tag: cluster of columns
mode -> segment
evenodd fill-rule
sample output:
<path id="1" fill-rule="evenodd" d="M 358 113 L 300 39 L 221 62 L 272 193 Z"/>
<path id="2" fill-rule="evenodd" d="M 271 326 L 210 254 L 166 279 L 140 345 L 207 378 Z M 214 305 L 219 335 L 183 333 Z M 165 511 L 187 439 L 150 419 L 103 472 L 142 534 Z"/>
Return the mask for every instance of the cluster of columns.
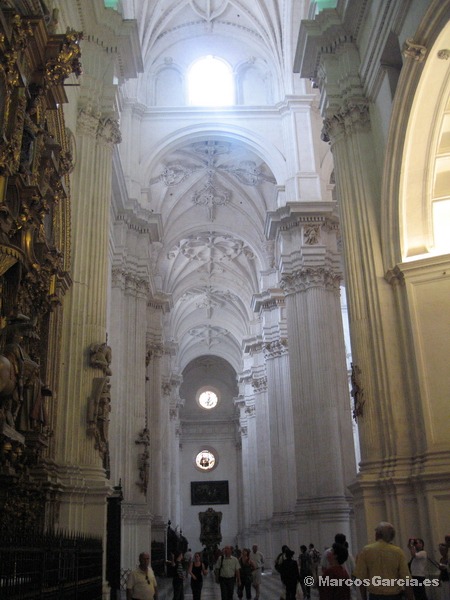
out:
<path id="1" fill-rule="evenodd" d="M 245 441 L 242 445 L 243 462 L 247 471 L 244 476 L 249 488 L 245 492 L 243 539 L 248 543 L 256 538 L 269 556 L 275 556 L 284 543 L 295 547 L 312 541 L 319 546 L 326 545 L 338 530 L 346 534 L 350 540 L 353 532 L 353 506 L 347 486 L 355 480 L 356 472 L 349 385 L 347 375 L 340 295 L 341 270 L 338 247 L 339 230 L 333 204 L 324 202 L 318 205 L 296 203 L 269 215 L 266 230 L 275 243 L 275 256 L 282 288 L 271 288 L 255 297 L 253 306 L 262 321 L 262 336 L 248 339 L 244 347 L 246 368 L 240 377 L 240 392 L 241 422 L 245 423 Z"/>

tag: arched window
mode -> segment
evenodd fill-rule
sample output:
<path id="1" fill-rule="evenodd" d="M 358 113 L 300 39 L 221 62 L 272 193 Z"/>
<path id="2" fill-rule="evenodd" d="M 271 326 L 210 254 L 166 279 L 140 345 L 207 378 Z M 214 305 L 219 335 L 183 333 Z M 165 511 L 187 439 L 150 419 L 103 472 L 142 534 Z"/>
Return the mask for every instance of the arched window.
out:
<path id="1" fill-rule="evenodd" d="M 196 61 L 190 68 L 188 72 L 188 104 L 192 106 L 210 106 L 217 107 L 234 105 L 234 84 L 232 71 L 230 66 L 223 60 L 209 55 Z"/>

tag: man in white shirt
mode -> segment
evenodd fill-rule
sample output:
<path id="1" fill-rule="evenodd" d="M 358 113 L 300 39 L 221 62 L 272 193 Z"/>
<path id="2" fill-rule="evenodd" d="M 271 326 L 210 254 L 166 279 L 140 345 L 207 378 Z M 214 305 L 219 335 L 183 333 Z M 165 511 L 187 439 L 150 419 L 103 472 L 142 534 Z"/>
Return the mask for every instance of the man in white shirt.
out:
<path id="1" fill-rule="evenodd" d="M 420 583 L 420 586 L 414 586 L 413 589 L 415 600 L 427 600 L 426 589 L 422 584 L 426 577 L 427 555 L 426 551 L 424 549 L 424 541 L 419 538 L 409 539 L 408 547 L 411 554 L 410 569 L 412 577 Z"/>

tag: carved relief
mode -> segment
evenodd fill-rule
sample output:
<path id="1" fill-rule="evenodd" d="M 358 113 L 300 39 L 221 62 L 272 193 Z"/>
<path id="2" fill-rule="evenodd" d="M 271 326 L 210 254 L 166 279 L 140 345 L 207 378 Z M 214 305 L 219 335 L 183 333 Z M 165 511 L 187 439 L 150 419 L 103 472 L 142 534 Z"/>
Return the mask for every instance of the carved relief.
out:
<path id="1" fill-rule="evenodd" d="M 136 483 L 140 489 L 143 494 L 147 494 L 149 475 L 149 461 L 150 457 L 148 449 L 150 445 L 150 436 L 149 431 L 146 427 L 138 434 L 138 438 L 135 440 L 135 444 L 143 446 L 143 450 L 138 456 L 138 463 L 139 481 Z"/>
<path id="2" fill-rule="evenodd" d="M 222 339 L 230 334 L 226 329 L 216 326 L 212 326 L 206 325 L 196 327 L 189 330 L 188 334 L 196 338 L 199 343 L 203 344 L 206 348 L 210 349 L 214 346 L 219 344 L 224 340 Z"/>
<path id="3" fill-rule="evenodd" d="M 363 410 L 365 402 L 364 395 L 364 390 L 361 385 L 361 372 L 360 368 L 352 363 L 351 366 L 351 395 L 353 399 L 354 403 L 353 410 L 353 418 L 357 421 L 358 417 L 363 416 Z"/>
<path id="4" fill-rule="evenodd" d="M 423 62 L 425 58 L 427 50 L 425 46 L 413 43 L 412 37 L 405 40 L 405 41 L 402 53 L 405 58 L 411 58 L 416 61 Z"/>
<path id="5" fill-rule="evenodd" d="M 104 372 L 105 376 L 113 375 L 110 368 L 111 360 L 112 360 L 111 347 L 109 347 L 106 342 L 98 344 L 94 343 L 89 347 L 90 359 L 90 363 L 89 363 L 91 367 L 100 369 Z"/>
<path id="6" fill-rule="evenodd" d="M 236 295 L 228 291 L 220 290 L 209 285 L 202 287 L 193 289 L 188 291 L 180 298 L 180 302 L 184 302 L 190 299 L 194 299 L 196 308 L 201 309 L 206 309 L 206 318 L 211 318 L 214 308 L 221 306 L 228 302 L 235 302 L 239 300 Z"/>
<path id="7" fill-rule="evenodd" d="M 310 225 L 304 227 L 303 233 L 304 245 L 315 245 L 319 244 L 320 236 L 320 225 L 316 224 Z"/>
<path id="8" fill-rule="evenodd" d="M 3 353 L 0 357 L 0 427 L 5 423 L 10 427 L 22 433 L 32 431 L 48 434 L 48 419 L 45 399 L 53 394 L 41 380 L 39 363 L 30 356 L 32 345 L 30 341 L 33 337 L 38 340 L 33 323 L 24 315 L 19 314 L 11 318 L 3 331 L 4 343 Z"/>
<path id="9" fill-rule="evenodd" d="M 241 183 L 248 186 L 256 186 L 266 183 L 277 183 L 265 164 L 252 159 L 241 160 L 236 164 L 229 164 L 235 148 L 229 143 L 210 140 L 203 142 L 198 142 L 183 149 L 184 154 L 190 153 L 195 164 L 184 164 L 179 161 L 167 165 L 159 176 L 151 180 L 151 184 L 161 182 L 168 187 L 178 186 L 194 175 L 198 178 L 206 177 L 202 184 L 193 192 L 192 201 L 195 205 L 207 207 L 209 221 L 214 221 L 214 208 L 218 206 L 225 206 L 231 203 L 232 197 L 231 191 L 226 187 L 227 183 L 226 175 L 234 177 Z"/>
<path id="10" fill-rule="evenodd" d="M 87 419 L 88 431 L 95 439 L 95 447 L 98 451 L 102 459 L 104 467 L 109 477 L 109 425 L 111 406 L 110 381 L 108 377 L 93 378 L 92 393 L 88 401 Z"/>
<path id="11" fill-rule="evenodd" d="M 203 263 L 210 263 L 231 261 L 243 254 L 250 260 L 254 259 L 254 255 L 248 246 L 246 246 L 242 240 L 239 240 L 228 234 L 219 234 L 215 232 L 201 234 L 197 236 L 192 236 L 186 239 L 181 240 L 174 250 L 167 255 L 169 259 L 174 258 L 180 253 L 189 260 L 194 260 Z"/>

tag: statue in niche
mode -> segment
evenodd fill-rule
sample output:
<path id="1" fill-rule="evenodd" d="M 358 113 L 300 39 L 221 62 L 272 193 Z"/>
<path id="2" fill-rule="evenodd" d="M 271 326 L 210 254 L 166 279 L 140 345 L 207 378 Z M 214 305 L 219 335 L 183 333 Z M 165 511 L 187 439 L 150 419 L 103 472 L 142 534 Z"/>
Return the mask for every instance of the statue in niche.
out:
<path id="1" fill-rule="evenodd" d="M 3 420 L 10 426 L 21 432 L 32 431 L 43 431 L 48 425 L 45 398 L 52 395 L 51 391 L 42 382 L 40 376 L 40 365 L 30 357 L 25 346 L 24 337 L 37 337 L 33 325 L 27 316 L 19 314 L 9 319 L 4 331 L 5 345 L 3 353 L 0 358 L 0 404 Z"/>

